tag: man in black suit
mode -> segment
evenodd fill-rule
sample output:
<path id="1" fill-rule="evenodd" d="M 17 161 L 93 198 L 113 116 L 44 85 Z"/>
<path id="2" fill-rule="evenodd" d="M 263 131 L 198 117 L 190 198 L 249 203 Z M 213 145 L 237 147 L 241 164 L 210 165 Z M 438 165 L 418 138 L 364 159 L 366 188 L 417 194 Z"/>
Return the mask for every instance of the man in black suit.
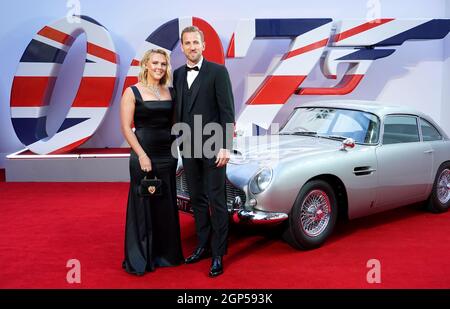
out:
<path id="1" fill-rule="evenodd" d="M 208 61 L 202 56 L 205 46 L 203 32 L 194 26 L 183 29 L 181 36 L 181 47 L 187 59 L 187 64 L 174 71 L 174 87 L 176 91 L 176 110 L 177 122 L 187 124 L 192 134 L 186 139 L 185 131 L 181 150 L 183 159 L 183 164 L 194 213 L 198 243 L 196 250 L 184 261 L 189 264 L 197 262 L 212 253 L 212 261 L 209 276 L 214 277 L 223 273 L 223 267 L 222 258 L 227 249 L 228 225 L 228 217 L 225 188 L 226 174 L 226 165 L 229 160 L 232 144 L 234 117 L 234 102 L 231 84 L 227 70 L 224 66 Z M 212 155 L 208 155 L 205 151 L 209 144 L 208 139 L 213 137 L 219 137 L 219 145 L 214 149 L 210 148 Z M 218 130 L 203 130 L 214 125 Z M 208 250 L 211 243 L 211 252 Z M 209 131 L 205 135 L 203 131 Z"/>

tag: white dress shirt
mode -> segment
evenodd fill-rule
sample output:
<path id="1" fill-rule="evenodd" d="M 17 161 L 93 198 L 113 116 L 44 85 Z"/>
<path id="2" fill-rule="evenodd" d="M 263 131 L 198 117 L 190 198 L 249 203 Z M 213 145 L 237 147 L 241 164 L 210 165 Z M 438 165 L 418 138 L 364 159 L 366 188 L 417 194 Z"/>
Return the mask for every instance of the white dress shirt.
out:
<path id="1" fill-rule="evenodd" d="M 199 72 L 200 71 L 191 70 L 189 71 L 187 71 L 187 78 L 188 88 L 190 89 L 191 86 L 197 76 L 198 76 Z M 203 59 L 203 58 L 202 56 L 200 60 L 195 66 L 197 66 L 200 70 L 202 65 Z M 188 67 L 195 67 L 193 66 L 191 66 L 187 64 Z"/>

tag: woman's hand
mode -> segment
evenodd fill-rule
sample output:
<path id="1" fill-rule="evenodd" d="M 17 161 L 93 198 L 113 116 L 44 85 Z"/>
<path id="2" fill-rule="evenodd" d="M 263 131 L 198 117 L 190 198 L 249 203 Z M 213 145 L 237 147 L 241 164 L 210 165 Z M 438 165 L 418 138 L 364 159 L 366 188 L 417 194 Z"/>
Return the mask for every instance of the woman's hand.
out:
<path id="1" fill-rule="evenodd" d="M 152 170 L 152 166 L 150 158 L 145 154 L 143 154 L 138 156 L 140 165 L 142 171 L 146 172 L 150 172 Z"/>

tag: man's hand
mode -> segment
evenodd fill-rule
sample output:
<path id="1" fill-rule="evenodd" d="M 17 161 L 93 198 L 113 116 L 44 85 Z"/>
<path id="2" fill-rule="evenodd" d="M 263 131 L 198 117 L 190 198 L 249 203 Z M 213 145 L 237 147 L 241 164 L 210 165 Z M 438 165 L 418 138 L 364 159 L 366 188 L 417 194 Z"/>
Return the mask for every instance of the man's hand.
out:
<path id="1" fill-rule="evenodd" d="M 220 149 L 217 155 L 217 158 L 215 162 L 217 167 L 222 167 L 226 165 L 230 159 L 230 151 L 227 149 L 222 149 L 224 148 Z"/>

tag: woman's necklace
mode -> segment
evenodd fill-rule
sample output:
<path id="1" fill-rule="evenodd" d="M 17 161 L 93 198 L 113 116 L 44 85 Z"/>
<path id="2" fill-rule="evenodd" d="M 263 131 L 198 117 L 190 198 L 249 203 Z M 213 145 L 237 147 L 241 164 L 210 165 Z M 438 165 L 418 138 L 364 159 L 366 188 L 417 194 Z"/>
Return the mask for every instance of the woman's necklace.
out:
<path id="1" fill-rule="evenodd" d="M 159 85 L 154 86 L 156 85 L 149 84 L 148 86 L 147 84 L 147 88 L 151 91 L 158 101 L 161 100 L 160 89 L 159 90 Z"/>

